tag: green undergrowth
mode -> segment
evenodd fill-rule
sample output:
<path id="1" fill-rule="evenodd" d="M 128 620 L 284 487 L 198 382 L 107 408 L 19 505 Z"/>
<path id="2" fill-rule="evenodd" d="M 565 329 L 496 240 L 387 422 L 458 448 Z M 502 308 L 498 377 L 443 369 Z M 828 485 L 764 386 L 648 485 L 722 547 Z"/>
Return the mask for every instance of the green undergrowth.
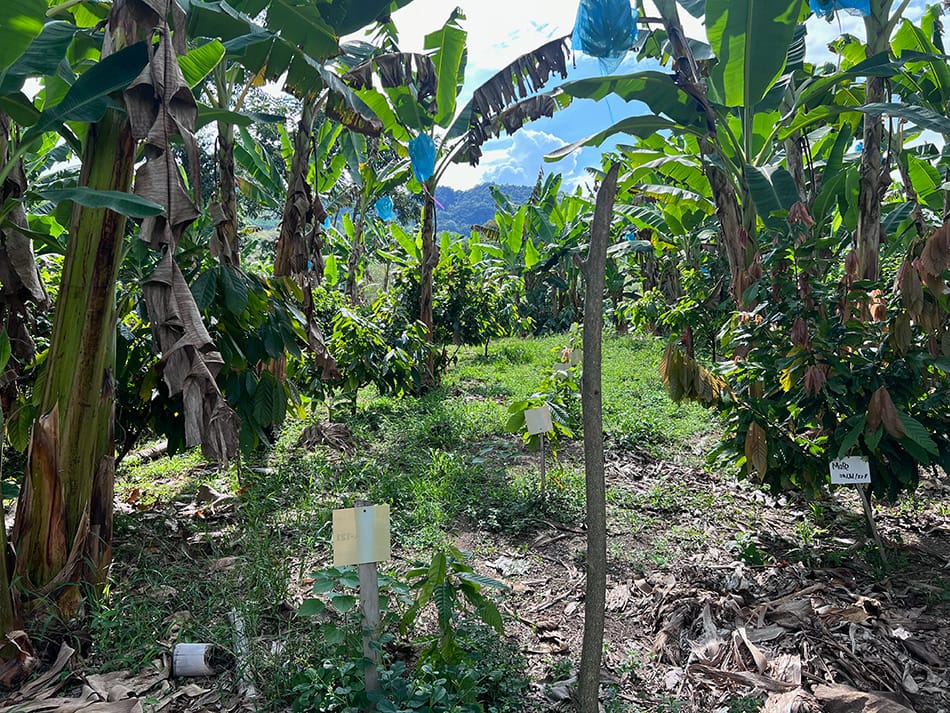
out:
<path id="1" fill-rule="evenodd" d="M 308 576 L 331 563 L 331 512 L 360 498 L 391 505 L 394 558 L 384 569 L 398 579 L 413 561 L 424 562 L 461 532 L 483 530 L 526 540 L 553 521 L 577 526 L 583 518 L 584 476 L 578 441 L 562 441 L 548 458 L 546 498 L 539 496 L 539 454 L 526 451 L 520 434 L 505 431 L 509 403 L 532 396 L 559 358 L 566 336 L 531 340 L 506 339 L 492 344 L 487 358 L 478 350 L 461 349 L 441 386 L 420 398 L 393 399 L 362 390 L 355 412 L 341 418 L 349 434 L 343 451 L 322 445 L 299 446 L 305 427 L 327 421 L 326 411 L 315 413 L 307 423 L 289 422 L 276 444 L 223 475 L 205 470 L 196 453 L 121 467 L 116 490 L 120 498 L 134 498 L 133 511 L 117 514 L 117 562 L 108 594 L 91 610 L 90 629 L 94 642 L 91 659 L 100 669 L 139 668 L 178 641 L 210 641 L 232 647 L 229 612 L 234 607 L 244 619 L 254 646 L 253 671 L 268 707 L 325 710 L 312 703 L 319 687 L 344 688 L 360 678 L 346 663 L 341 641 L 327 641 L 326 624 L 297 618 L 298 603 L 309 595 Z M 661 457 L 693 452 L 693 444 L 710 429 L 710 421 L 702 410 L 668 403 L 656 372 L 662 346 L 650 339 L 617 336 L 606 339 L 604 362 L 605 426 L 608 447 L 641 449 Z M 523 661 L 494 631 L 475 628 L 460 639 L 484 652 L 454 663 L 455 672 L 414 667 L 412 640 L 397 636 L 387 646 L 387 661 L 406 673 L 406 705 L 424 695 L 445 696 L 448 703 L 476 693 L 488 710 L 521 710 Z M 237 496 L 233 510 L 205 511 L 191 500 L 202 484 Z M 460 674 L 472 684 L 466 691 L 436 689 Z"/>
<path id="2" fill-rule="evenodd" d="M 698 463 L 695 445 L 699 437 L 714 432 L 716 425 L 707 410 L 693 404 L 677 405 L 670 401 L 658 377 L 658 369 L 664 346 L 663 342 L 654 338 L 636 335 L 606 335 L 603 347 L 603 392 L 604 426 L 608 447 L 644 450 L 661 459 L 686 454 Z M 457 364 L 445 381 L 472 398 L 490 398 L 500 405 L 529 396 L 539 388 L 545 371 L 549 372 L 560 359 L 561 350 L 569 345 L 566 336 L 558 335 L 532 340 L 507 339 L 492 343 L 488 358 L 475 351 L 462 352 Z"/>

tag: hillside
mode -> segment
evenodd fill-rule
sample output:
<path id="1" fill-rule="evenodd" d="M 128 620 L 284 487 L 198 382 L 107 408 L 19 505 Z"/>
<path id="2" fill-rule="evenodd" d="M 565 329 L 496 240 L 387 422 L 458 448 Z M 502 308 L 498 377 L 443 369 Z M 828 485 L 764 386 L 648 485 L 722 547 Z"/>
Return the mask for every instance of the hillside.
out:
<path id="1" fill-rule="evenodd" d="M 440 186 L 436 191 L 436 198 L 440 205 L 438 213 L 438 229 L 468 236 L 472 225 L 485 223 L 494 217 L 495 203 L 492 197 L 489 184 L 483 184 L 470 189 L 462 191 Z M 501 185 L 497 187 L 515 204 L 522 204 L 529 198 L 533 189 L 533 186 Z"/>

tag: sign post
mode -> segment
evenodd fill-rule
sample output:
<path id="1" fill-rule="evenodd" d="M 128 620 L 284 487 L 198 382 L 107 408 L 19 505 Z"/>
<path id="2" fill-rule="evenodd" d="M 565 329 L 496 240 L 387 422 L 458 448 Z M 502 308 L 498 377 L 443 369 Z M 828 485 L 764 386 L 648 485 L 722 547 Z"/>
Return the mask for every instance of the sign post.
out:
<path id="1" fill-rule="evenodd" d="M 868 491 L 871 481 L 870 465 L 867 458 L 852 456 L 841 459 L 831 460 L 830 466 L 831 481 L 833 485 L 849 485 L 856 486 L 871 532 L 879 551 L 884 568 L 889 570 L 889 565 L 884 547 L 875 523 L 869 498 Z"/>
<path id="2" fill-rule="evenodd" d="M 380 692 L 379 675 L 380 653 L 377 643 L 380 637 L 379 585 L 377 563 L 391 558 L 390 505 L 373 506 L 369 501 L 357 499 L 354 508 L 333 511 L 333 540 L 334 566 L 358 565 L 360 609 L 362 613 L 363 653 L 368 662 L 364 672 L 365 690 L 369 693 Z"/>
<path id="3" fill-rule="evenodd" d="M 540 439 L 540 483 L 542 498 L 546 495 L 545 434 L 553 430 L 553 423 L 549 406 L 546 404 L 538 408 L 529 409 L 524 412 L 527 431 L 531 435 L 539 435 Z"/>

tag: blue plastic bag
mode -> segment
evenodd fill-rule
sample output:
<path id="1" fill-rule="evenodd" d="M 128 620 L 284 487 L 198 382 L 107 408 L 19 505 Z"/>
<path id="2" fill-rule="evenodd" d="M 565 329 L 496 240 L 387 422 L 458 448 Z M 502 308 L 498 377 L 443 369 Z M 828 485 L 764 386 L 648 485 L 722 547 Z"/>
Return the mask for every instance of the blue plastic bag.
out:
<path id="1" fill-rule="evenodd" d="M 394 211 L 394 204 L 392 198 L 388 196 L 384 196 L 377 200 L 374 207 L 378 217 L 384 221 L 391 221 L 395 218 Z"/>
<path id="2" fill-rule="evenodd" d="M 431 137 L 426 134 L 420 134 L 409 141 L 408 149 L 411 160 L 414 175 L 417 181 L 423 183 L 433 175 L 435 168 L 436 156 L 437 150 L 434 142 Z"/>
<path id="3" fill-rule="evenodd" d="M 871 11 L 870 4 L 870 0 L 809 0 L 810 9 L 818 16 L 830 19 L 834 15 L 834 11 L 847 10 L 854 14 L 859 14 L 863 16 L 869 16 Z"/>
<path id="4" fill-rule="evenodd" d="M 598 58 L 602 72 L 608 74 L 615 71 L 637 40 L 639 14 L 631 5 L 630 0 L 581 0 L 579 5 L 571 41 L 573 49 Z"/>

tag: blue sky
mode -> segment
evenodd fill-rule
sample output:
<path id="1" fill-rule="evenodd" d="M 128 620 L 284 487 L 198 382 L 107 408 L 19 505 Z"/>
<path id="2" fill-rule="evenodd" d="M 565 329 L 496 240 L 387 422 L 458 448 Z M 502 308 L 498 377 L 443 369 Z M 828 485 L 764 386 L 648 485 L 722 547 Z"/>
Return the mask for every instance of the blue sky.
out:
<path id="1" fill-rule="evenodd" d="M 464 25 L 469 34 L 469 54 L 465 86 L 468 93 L 516 57 L 556 37 L 571 34 L 578 0 L 415 0 L 395 15 L 403 50 L 422 50 L 424 35 L 442 25 L 457 4 L 466 14 Z M 614 96 L 606 102 L 579 100 L 553 117 L 533 122 L 511 137 L 504 136 L 486 143 L 479 167 L 453 166 L 443 180 L 443 184 L 458 188 L 466 188 L 485 182 L 533 184 L 540 169 L 564 173 L 568 186 L 586 182 L 585 167 L 599 165 L 600 148 L 579 151 L 556 163 L 544 163 L 543 156 L 554 149 L 603 129 L 625 116 L 643 112 L 643 105 L 636 102 L 627 105 Z M 827 44 L 843 32 L 864 37 L 861 18 L 842 13 L 832 23 L 812 17 L 808 24 L 808 61 L 832 60 Z M 573 79 L 600 75 L 597 60 L 578 54 L 568 76 Z M 682 12 L 686 31 L 689 35 L 705 40 L 702 24 Z M 913 0 L 906 14 L 911 19 L 919 18 L 925 6 L 925 0 Z M 647 67 L 628 58 L 616 73 L 633 72 Z M 646 0 L 647 12 L 653 15 L 651 0 Z"/>

